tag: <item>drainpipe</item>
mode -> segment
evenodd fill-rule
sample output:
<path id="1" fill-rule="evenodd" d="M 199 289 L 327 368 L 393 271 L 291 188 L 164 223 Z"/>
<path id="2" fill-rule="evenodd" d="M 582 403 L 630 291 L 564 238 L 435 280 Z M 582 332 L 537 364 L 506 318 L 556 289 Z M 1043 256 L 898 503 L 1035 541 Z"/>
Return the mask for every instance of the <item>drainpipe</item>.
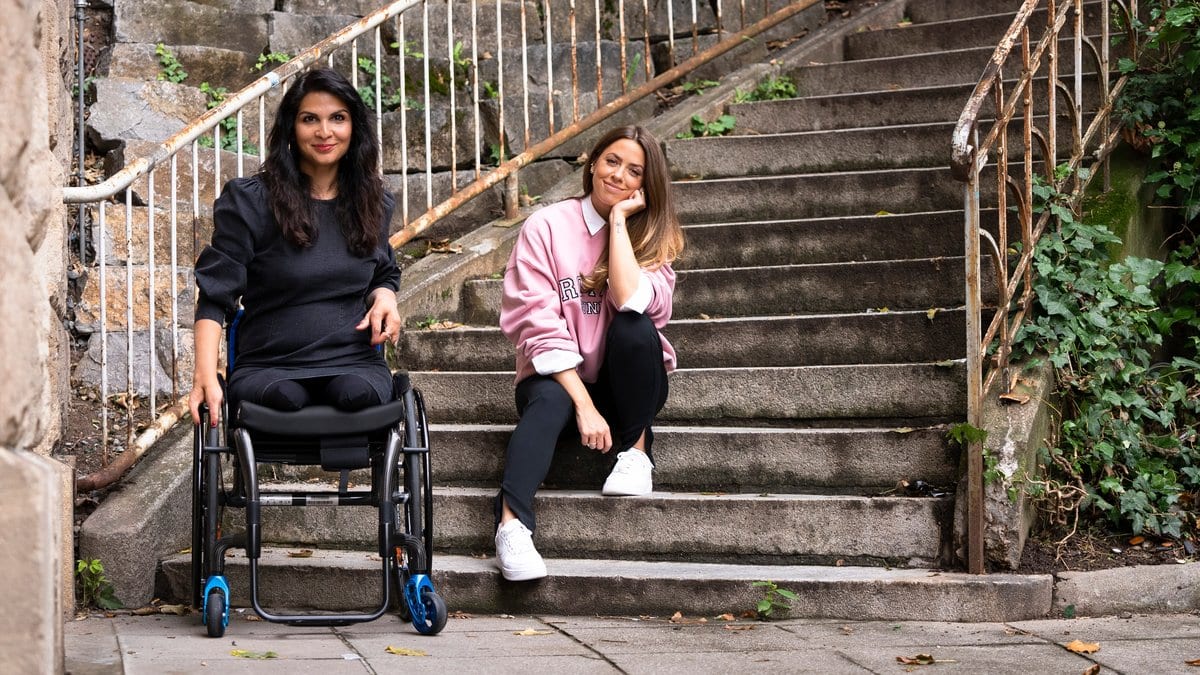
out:
<path id="1" fill-rule="evenodd" d="M 84 29 L 85 16 L 84 11 L 87 7 L 87 0 L 75 0 L 75 17 L 77 36 L 76 84 L 77 94 L 76 128 L 77 132 L 77 163 L 76 182 L 78 186 L 83 186 L 86 180 L 84 167 L 86 155 L 85 142 L 85 127 L 84 120 L 85 98 Z M 79 204 L 77 219 L 79 230 L 79 261 L 85 263 L 86 245 L 86 225 L 85 221 L 86 209 L 85 204 Z"/>

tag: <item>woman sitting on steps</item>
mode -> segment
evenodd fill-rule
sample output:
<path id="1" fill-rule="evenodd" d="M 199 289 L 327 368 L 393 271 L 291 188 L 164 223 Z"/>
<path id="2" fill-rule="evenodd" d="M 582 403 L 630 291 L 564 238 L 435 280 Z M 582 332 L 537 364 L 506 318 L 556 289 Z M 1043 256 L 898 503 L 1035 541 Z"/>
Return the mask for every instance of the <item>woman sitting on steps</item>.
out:
<path id="1" fill-rule="evenodd" d="M 531 541 L 535 525 L 532 497 L 547 474 L 560 434 L 577 435 L 584 446 L 605 454 L 616 449 L 616 463 L 601 490 L 605 496 L 641 496 L 652 492 L 652 423 L 668 397 L 667 373 L 675 368 L 675 352 L 659 331 L 671 317 L 675 274 L 670 265 L 685 245 L 674 209 L 665 157 L 658 141 L 640 126 L 614 128 L 600 139 L 589 154 L 581 198 L 565 200 L 534 213 L 525 222 L 506 269 L 500 327 L 516 348 L 516 404 L 521 417 L 508 445 L 501 487 L 494 504 L 498 564 L 505 579 L 516 581 L 545 577 L 547 567 Z"/>

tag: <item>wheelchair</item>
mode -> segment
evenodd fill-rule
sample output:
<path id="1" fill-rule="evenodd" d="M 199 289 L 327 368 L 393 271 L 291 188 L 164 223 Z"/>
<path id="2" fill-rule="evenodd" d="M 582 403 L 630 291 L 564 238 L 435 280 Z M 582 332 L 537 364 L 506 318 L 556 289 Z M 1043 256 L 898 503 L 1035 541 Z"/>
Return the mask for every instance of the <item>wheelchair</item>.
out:
<path id="1" fill-rule="evenodd" d="M 406 372 L 393 374 L 393 401 L 356 412 L 344 412 L 330 406 L 311 406 L 295 412 L 285 412 L 241 401 L 231 417 L 224 405 L 218 426 L 210 427 L 210 412 L 203 406 L 195 431 L 192 491 L 192 546 L 191 550 L 192 598 L 210 637 L 222 637 L 229 623 L 230 588 L 224 572 L 225 552 L 233 547 L 246 550 L 252 609 L 265 620 L 291 625 L 340 626 L 377 619 L 392 607 L 421 634 L 434 635 L 443 630 L 448 617 L 447 606 L 432 584 L 432 485 L 430 473 L 428 426 L 421 392 L 411 385 Z M 378 514 L 378 553 L 381 558 L 381 605 L 360 613 L 279 614 L 263 608 L 259 598 L 259 559 L 262 553 L 261 507 L 310 505 L 374 507 Z M 259 488 L 259 463 L 317 466 L 341 474 L 337 492 L 273 491 Z M 244 509 L 245 531 L 229 535 L 222 534 L 222 514 L 227 508 Z M 348 490 L 349 470 L 370 469 L 370 490 Z M 237 319 L 227 332 L 229 361 L 228 372 L 232 372 Z"/>

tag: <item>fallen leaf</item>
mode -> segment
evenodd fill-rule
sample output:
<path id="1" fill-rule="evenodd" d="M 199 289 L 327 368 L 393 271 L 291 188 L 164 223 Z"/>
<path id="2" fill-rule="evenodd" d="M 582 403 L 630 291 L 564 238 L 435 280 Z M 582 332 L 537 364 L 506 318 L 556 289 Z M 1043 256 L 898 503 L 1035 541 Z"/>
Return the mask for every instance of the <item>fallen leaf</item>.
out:
<path id="1" fill-rule="evenodd" d="M 250 659 L 262 660 L 278 658 L 278 654 L 273 651 L 257 652 L 241 649 L 235 649 L 230 651 L 231 655 L 236 657 Z"/>
<path id="2" fill-rule="evenodd" d="M 699 313 L 699 318 L 703 320 L 709 320 L 711 317 L 705 313 Z"/>
<path id="3" fill-rule="evenodd" d="M 732 613 L 726 613 L 714 618 L 716 618 L 725 621 L 735 621 L 736 619 Z"/>
<path id="4" fill-rule="evenodd" d="M 290 551 L 287 553 L 288 557 L 297 558 L 308 558 L 313 556 L 313 550 L 307 549 L 302 549 L 300 550 Z"/>
<path id="5" fill-rule="evenodd" d="M 1200 667 L 1200 658 L 1195 659 L 1191 660 L 1185 662 L 1186 665 Z"/>
<path id="6" fill-rule="evenodd" d="M 530 628 L 526 628 L 526 629 L 514 632 L 513 635 L 524 636 L 529 636 L 548 635 L 554 632 L 551 630 L 541 630 Z"/>
<path id="7" fill-rule="evenodd" d="M 456 610 L 449 615 L 451 618 L 460 619 L 470 619 L 475 618 L 470 614 L 460 610 Z"/>
<path id="8" fill-rule="evenodd" d="M 926 315 L 929 320 L 933 320 L 940 309 L 937 308 L 932 308 L 926 311 Z"/>
<path id="9" fill-rule="evenodd" d="M 1100 664 L 1095 664 L 1090 667 L 1084 671 L 1082 675 L 1097 675 L 1100 671 Z"/>
<path id="10" fill-rule="evenodd" d="M 180 616 L 187 615 L 189 612 L 188 608 L 184 605 L 180 604 L 174 605 L 163 605 L 159 607 L 159 612 L 163 614 L 171 614 Z"/>
<path id="11" fill-rule="evenodd" d="M 1100 647 L 1099 643 L 1089 643 L 1076 639 L 1065 645 L 1065 648 L 1075 653 L 1084 654 L 1090 654 L 1099 651 Z"/>
<path id="12" fill-rule="evenodd" d="M 136 616 L 145 616 L 160 613 L 160 608 L 153 606 L 146 606 L 134 609 L 133 609 L 131 613 Z"/>
<path id="13" fill-rule="evenodd" d="M 935 660 L 931 654 L 917 654 L 911 657 L 897 656 L 896 659 L 899 663 L 907 665 L 930 665 L 935 663 Z"/>
<path id="14" fill-rule="evenodd" d="M 396 655 L 405 656 L 427 656 L 427 654 L 424 650 L 406 648 L 402 647 L 397 647 L 389 645 L 385 648 L 385 652 Z"/>
<path id="15" fill-rule="evenodd" d="M 242 616 L 245 621 L 256 622 L 261 622 L 262 618 L 256 614 L 246 614 Z"/>
<path id="16" fill-rule="evenodd" d="M 879 216 L 883 216 L 892 215 L 891 213 L 885 210 L 880 210 L 874 215 Z"/>
<path id="17" fill-rule="evenodd" d="M 672 622 L 682 621 L 684 617 L 681 612 L 677 611 L 668 619 Z"/>
<path id="18" fill-rule="evenodd" d="M 1001 393 L 998 398 L 1002 401 L 1009 402 L 1013 402 L 1022 405 L 1028 403 L 1030 399 L 1029 395 L 1013 393 Z"/>
<path id="19" fill-rule="evenodd" d="M 843 625 L 840 629 L 844 635 L 849 635 L 853 634 L 854 630 L 850 625 Z"/>
<path id="20" fill-rule="evenodd" d="M 743 625 L 727 625 L 723 626 L 723 630 L 734 631 L 743 631 L 752 630 L 756 627 L 751 624 L 745 624 Z"/>
<path id="21" fill-rule="evenodd" d="M 891 430 L 896 433 L 900 433 L 904 434 L 911 433 L 915 430 L 911 427 L 898 427 Z"/>

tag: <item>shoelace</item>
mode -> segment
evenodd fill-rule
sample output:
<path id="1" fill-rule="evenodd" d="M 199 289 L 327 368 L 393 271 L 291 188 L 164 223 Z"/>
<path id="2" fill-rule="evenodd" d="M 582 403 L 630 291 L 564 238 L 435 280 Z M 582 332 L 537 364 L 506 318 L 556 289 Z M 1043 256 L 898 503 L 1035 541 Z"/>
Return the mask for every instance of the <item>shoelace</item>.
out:
<path id="1" fill-rule="evenodd" d="M 517 526 L 512 530 L 506 533 L 501 539 L 502 544 L 509 552 L 518 554 L 523 553 L 533 548 L 532 544 L 531 533 L 522 525 Z"/>
<path id="2" fill-rule="evenodd" d="M 635 457 L 631 454 L 627 452 L 618 456 L 616 465 L 614 467 L 613 472 L 623 474 L 631 473 L 634 469 L 634 465 L 638 463 Z"/>

